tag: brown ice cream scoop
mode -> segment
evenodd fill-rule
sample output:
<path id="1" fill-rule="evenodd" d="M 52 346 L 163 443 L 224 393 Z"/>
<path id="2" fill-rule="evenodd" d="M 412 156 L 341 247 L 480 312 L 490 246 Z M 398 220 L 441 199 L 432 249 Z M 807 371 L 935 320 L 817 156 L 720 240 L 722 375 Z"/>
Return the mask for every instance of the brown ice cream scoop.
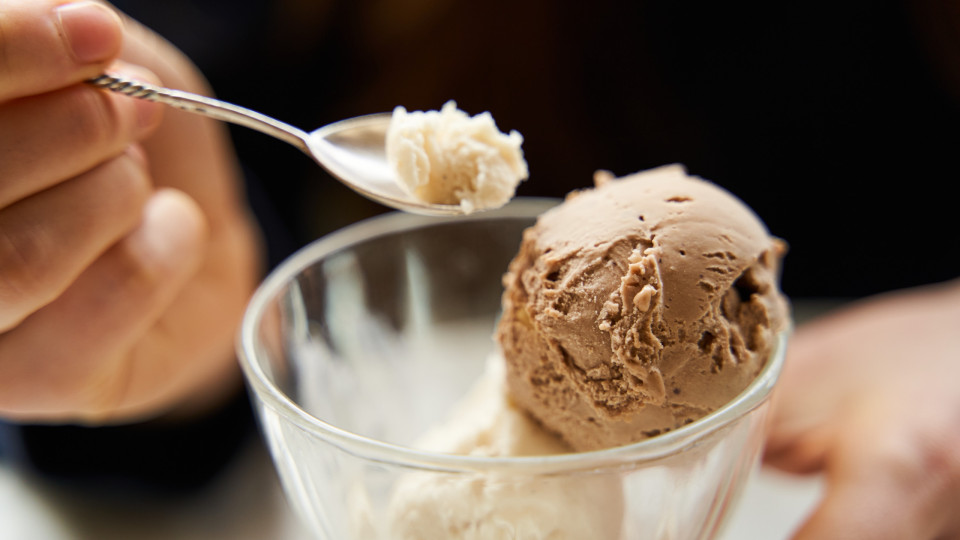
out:
<path id="1" fill-rule="evenodd" d="M 614 180 L 610 173 L 597 173 L 596 188 L 572 193 L 563 204 L 545 213 L 524 235 L 521 248 L 504 278 L 503 315 L 496 334 L 507 363 L 507 386 L 513 400 L 577 450 L 591 450 L 635 442 L 683 426 L 719 408 L 740 393 L 761 370 L 776 343 L 776 334 L 788 325 L 788 304 L 778 287 L 779 263 L 785 249 L 783 242 L 771 236 L 756 215 L 734 196 L 712 183 L 688 175 L 676 164 Z"/>

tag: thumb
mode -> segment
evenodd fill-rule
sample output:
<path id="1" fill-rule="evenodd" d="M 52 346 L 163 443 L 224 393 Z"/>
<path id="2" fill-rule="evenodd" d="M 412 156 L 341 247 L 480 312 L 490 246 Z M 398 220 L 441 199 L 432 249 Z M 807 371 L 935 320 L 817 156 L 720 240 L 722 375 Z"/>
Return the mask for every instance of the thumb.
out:
<path id="1" fill-rule="evenodd" d="M 8 0 L 0 3 L 0 101 L 49 91 L 79 82 L 98 73 L 119 54 L 122 43 L 122 20 L 116 12 L 102 3 L 88 0 L 68 3 L 52 0 Z"/>

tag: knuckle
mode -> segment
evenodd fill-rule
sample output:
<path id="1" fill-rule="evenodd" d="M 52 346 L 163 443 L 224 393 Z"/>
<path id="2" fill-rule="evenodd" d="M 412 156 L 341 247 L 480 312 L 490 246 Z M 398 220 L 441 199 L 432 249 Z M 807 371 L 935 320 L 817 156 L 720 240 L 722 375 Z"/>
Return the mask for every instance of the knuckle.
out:
<path id="1" fill-rule="evenodd" d="M 10 23 L 9 22 L 2 12 L 0 12 L 0 77 L 5 79 L 11 71 L 10 66 L 11 61 L 10 56 L 12 47 L 9 41 L 9 36 L 10 32 L 8 27 Z"/>
<path id="2" fill-rule="evenodd" d="M 91 88 L 80 86 L 69 89 L 65 93 L 65 106 L 67 110 L 65 128 L 71 131 L 72 138 L 85 141 L 89 144 L 95 146 L 117 146 L 124 137 L 124 120 L 122 106 L 111 96 Z"/>
<path id="3" fill-rule="evenodd" d="M 114 204 L 120 208 L 133 210 L 138 215 L 149 197 L 153 189 L 151 179 L 145 168 L 128 155 L 125 154 L 113 159 L 112 164 L 114 170 L 109 179 L 110 184 L 109 189 L 113 190 L 112 196 L 115 200 Z"/>
<path id="4" fill-rule="evenodd" d="M 127 232 L 139 221 L 143 208 L 151 193 L 152 183 L 146 170 L 125 153 L 105 162 L 85 177 L 84 186 L 79 190 L 80 196 L 90 204 L 84 212 L 94 228 Z"/>
<path id="5" fill-rule="evenodd" d="M 926 524 L 927 528 L 942 528 L 952 523 L 960 526 L 960 522 L 954 511 L 955 505 L 951 502 L 960 499 L 960 446 L 960 425 L 940 425 L 938 429 L 928 432 L 921 436 L 918 465 L 920 475 L 919 484 L 922 495 L 918 499 L 921 509 L 917 512 L 919 525 Z"/>
<path id="6" fill-rule="evenodd" d="M 953 429 L 945 429 L 928 435 L 924 442 L 921 457 L 921 468 L 926 474 L 944 493 L 955 493 L 960 491 L 960 446 L 960 426 Z"/>
<path id="7" fill-rule="evenodd" d="M 126 397 L 126 381 L 127 375 L 124 363 L 120 362 L 118 366 L 111 366 L 111 370 L 89 374 L 81 392 L 76 397 L 78 404 L 76 408 L 77 413 L 83 421 L 95 424 L 101 424 L 110 421 L 123 407 Z"/>
<path id="8" fill-rule="evenodd" d="M 110 420 L 111 415 L 120 404 L 123 384 L 121 374 L 113 373 L 113 364 L 102 358 L 93 358 L 88 355 L 82 355 L 70 359 L 76 366 L 49 375 L 42 383 L 48 395 L 55 396 L 45 405 L 49 413 L 61 418 L 67 418 L 82 423 L 101 424 Z"/>
<path id="9" fill-rule="evenodd" d="M 909 434 L 900 436 L 897 441 L 889 441 L 874 448 L 879 452 L 878 469 L 893 474 L 902 486 L 913 486 L 921 490 L 915 502 L 922 506 L 933 500 L 949 500 L 960 495 L 960 426 L 937 423 L 927 424 Z"/>
<path id="10" fill-rule="evenodd" d="M 7 308 L 0 311 L 0 326 L 11 321 L 2 320 L 18 315 L 22 317 L 31 304 L 44 300 L 43 296 L 49 280 L 50 270 L 48 263 L 52 251 L 56 248 L 46 236 L 43 228 L 16 229 L 7 227 L 0 227 L 0 306 Z"/>

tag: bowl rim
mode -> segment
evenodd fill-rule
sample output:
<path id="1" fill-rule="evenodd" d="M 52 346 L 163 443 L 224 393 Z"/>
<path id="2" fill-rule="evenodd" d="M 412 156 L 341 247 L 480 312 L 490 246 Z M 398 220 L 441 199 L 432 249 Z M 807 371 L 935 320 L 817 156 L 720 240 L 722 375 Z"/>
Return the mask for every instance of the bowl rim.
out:
<path id="1" fill-rule="evenodd" d="M 263 281 L 249 300 L 236 339 L 237 356 L 255 399 L 312 436 L 316 436 L 348 453 L 368 460 L 410 468 L 451 472 L 476 472 L 519 471 L 540 474 L 563 473 L 629 466 L 655 461 L 684 451 L 709 435 L 745 417 L 768 400 L 782 369 L 790 327 L 781 330 L 769 359 L 752 383 L 723 407 L 683 427 L 636 443 L 598 450 L 539 456 L 513 456 L 491 457 L 448 454 L 417 449 L 374 439 L 338 427 L 312 415 L 300 407 L 274 384 L 256 359 L 256 329 L 268 304 L 294 276 L 318 260 L 357 243 L 386 234 L 400 233 L 419 228 L 441 225 L 445 223 L 517 218 L 534 219 L 540 214 L 559 203 L 558 199 L 518 197 L 503 208 L 459 217 L 435 217 L 393 212 L 367 219 L 337 230 L 306 245 L 277 266 Z"/>

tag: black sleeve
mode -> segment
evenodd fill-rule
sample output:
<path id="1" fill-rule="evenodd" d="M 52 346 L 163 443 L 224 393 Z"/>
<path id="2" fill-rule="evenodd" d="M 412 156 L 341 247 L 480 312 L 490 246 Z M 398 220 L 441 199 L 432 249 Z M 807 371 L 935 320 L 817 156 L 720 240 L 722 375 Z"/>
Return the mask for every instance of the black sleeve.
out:
<path id="1" fill-rule="evenodd" d="M 0 456 L 15 467 L 67 486 L 106 492 L 127 493 L 134 491 L 144 491 L 157 493 L 186 491 L 198 488 L 217 476 L 236 454 L 239 448 L 253 439 L 254 433 L 251 410 L 245 393 L 239 391 L 230 402 L 210 414 L 187 421 L 176 422 L 161 420 L 125 425 L 98 427 L 70 425 L 39 425 L 0 423 Z"/>

